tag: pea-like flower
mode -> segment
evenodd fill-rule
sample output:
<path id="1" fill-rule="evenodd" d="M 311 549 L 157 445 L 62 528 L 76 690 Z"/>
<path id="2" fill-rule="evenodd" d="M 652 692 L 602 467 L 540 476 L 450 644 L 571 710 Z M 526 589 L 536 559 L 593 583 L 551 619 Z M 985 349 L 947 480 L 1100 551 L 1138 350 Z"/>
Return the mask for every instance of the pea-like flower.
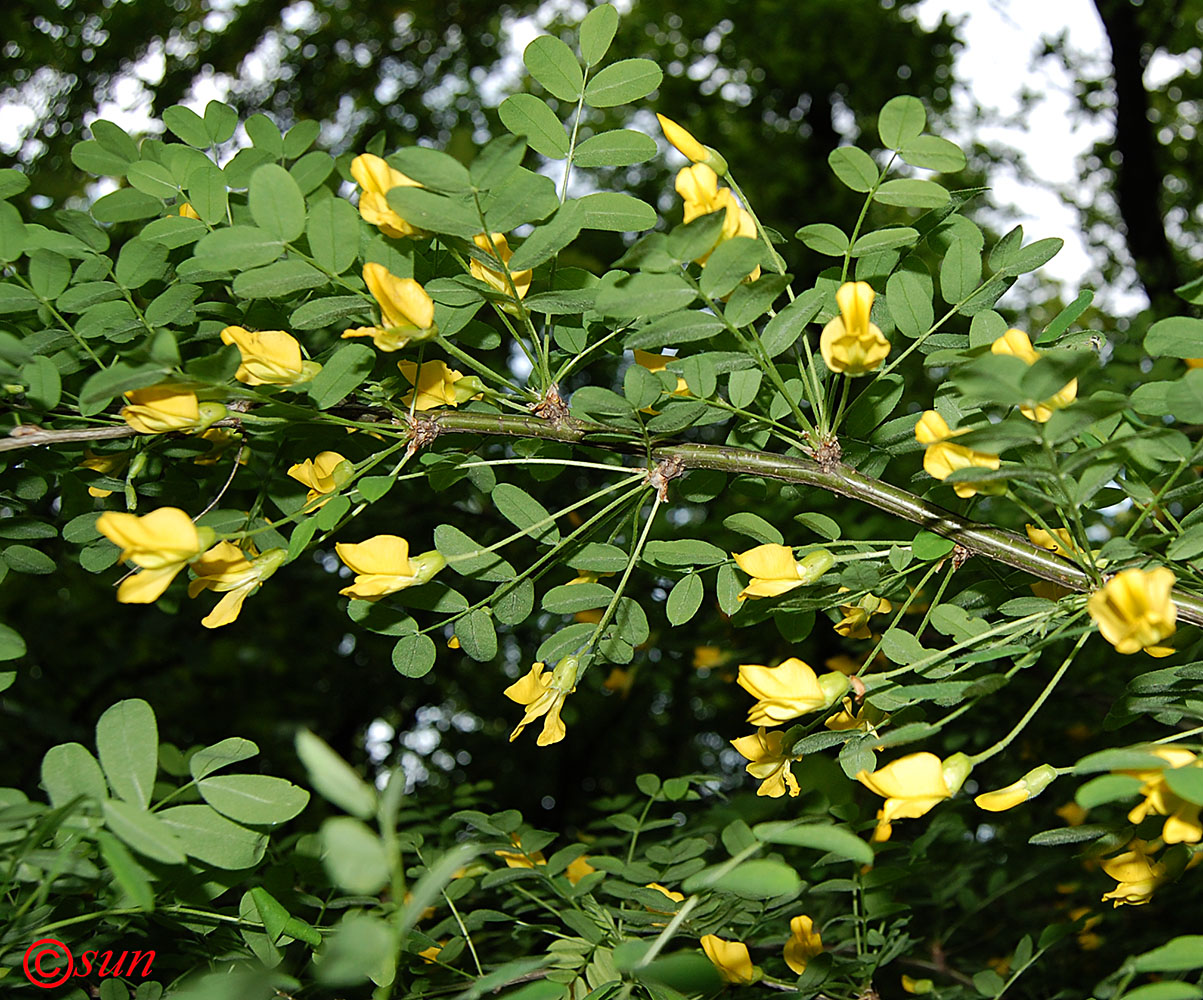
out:
<path id="1" fill-rule="evenodd" d="M 741 664 L 739 668 L 738 684 L 759 701 L 749 710 L 748 722 L 758 726 L 773 726 L 805 714 L 830 707 L 849 690 L 850 682 L 847 676 L 834 672 L 826 674 L 820 679 L 810 666 L 798 658 L 791 657 L 775 667 Z"/>
<path id="2" fill-rule="evenodd" d="M 565 876 L 571 885 L 575 886 L 586 876 L 598 870 L 588 863 L 587 856 L 582 855 L 568 864 L 564 871 Z"/>
<path id="3" fill-rule="evenodd" d="M 999 456 L 952 443 L 949 438 L 965 433 L 965 429 L 951 431 L 946 422 L 935 410 L 928 410 L 921 417 L 916 426 L 915 435 L 919 443 L 927 445 L 923 462 L 924 468 L 933 478 L 943 481 L 954 471 L 966 468 L 982 468 L 997 470 L 1000 466 Z M 969 498 L 979 492 L 990 492 L 1002 488 L 1000 484 L 987 485 L 968 481 L 958 481 L 953 484 L 954 491 L 960 498 Z"/>
<path id="4" fill-rule="evenodd" d="M 1017 357 L 1030 365 L 1036 362 L 1041 355 L 1034 348 L 1026 332 L 1012 327 L 992 343 L 991 352 L 995 354 Z M 1039 403 L 1035 406 L 1020 406 L 1021 413 L 1030 420 L 1041 423 L 1048 422 L 1054 411 L 1068 406 L 1077 398 L 1078 382 L 1075 377 L 1052 397 Z"/>
<path id="5" fill-rule="evenodd" d="M 516 272 L 509 272 L 508 266 L 513 253 L 504 234 L 498 232 L 489 234 L 482 233 L 474 236 L 474 242 L 477 247 L 491 256 L 502 266 L 498 268 L 492 268 L 473 258 L 468 262 L 471 276 L 487 284 L 499 292 L 509 297 L 513 296 L 507 276 L 507 271 L 519 299 L 524 298 L 528 293 L 531 283 L 533 271 L 527 270 Z"/>
<path id="6" fill-rule="evenodd" d="M 525 868 L 532 869 L 537 865 L 546 865 L 546 860 L 541 850 L 525 851 L 522 846 L 520 837 L 516 834 L 510 833 L 511 844 L 517 849 L 515 851 L 495 850 L 494 855 L 501 857 L 509 868 Z"/>
<path id="7" fill-rule="evenodd" d="M 538 746 L 546 746 L 564 740 L 567 730 L 560 716 L 566 696 L 574 692 L 580 662 L 573 655 L 561 659 L 550 673 L 546 672 L 544 662 L 535 662 L 528 674 L 506 688 L 503 693 L 509 699 L 525 707 L 525 714 L 509 737 L 511 742 L 517 738 L 528 724 L 540 717 L 544 718 L 543 728 L 536 742 Z"/>
<path id="8" fill-rule="evenodd" d="M 713 161 L 718 155 L 699 141 L 685 128 L 666 116 L 657 113 L 657 118 L 663 133 L 668 142 L 694 164 L 706 164 L 715 169 L 718 165 Z M 724 161 L 720 173 L 726 174 L 726 165 Z"/>
<path id="9" fill-rule="evenodd" d="M 217 402 L 200 403 L 195 393 L 172 383 L 162 383 L 147 387 L 124 392 L 127 402 L 119 414 L 134 431 L 144 434 L 157 434 L 173 432 L 200 432 L 227 415 L 226 406 Z"/>
<path id="10" fill-rule="evenodd" d="M 386 235 L 394 238 L 407 237 L 419 238 L 428 234 L 406 221 L 391 208 L 387 201 L 387 192 L 393 188 L 406 186 L 421 187 L 418 183 L 389 165 L 385 160 L 372 154 L 363 154 L 352 159 L 350 171 L 361 190 L 359 208 L 362 218 L 370 224 L 376 226 Z"/>
<path id="11" fill-rule="evenodd" d="M 397 351 L 410 343 L 432 339 L 438 332 L 434 319 L 434 303 L 421 284 L 411 278 L 398 278 L 380 264 L 369 262 L 363 267 L 363 277 L 368 289 L 379 304 L 381 312 L 381 326 L 348 329 L 342 334 L 342 338 L 371 337 L 378 349 L 387 352 Z"/>
<path id="12" fill-rule="evenodd" d="M 1201 805 L 1189 801 L 1174 793 L 1166 781 L 1166 770 L 1201 766 L 1196 755 L 1189 750 L 1173 747 L 1157 747 L 1149 752 L 1167 762 L 1167 768 L 1120 772 L 1139 778 L 1143 783 L 1139 793 L 1146 798 L 1129 812 L 1128 820 L 1137 825 L 1150 815 L 1167 816 L 1162 829 L 1162 839 L 1166 844 L 1197 843 L 1203 838 L 1203 824 L 1200 820 Z"/>
<path id="13" fill-rule="evenodd" d="M 890 345 L 880 329 L 869 320 L 876 293 L 866 281 L 844 282 L 835 293 L 840 314 L 825 325 L 820 337 L 820 351 L 828 368 L 834 372 L 856 377 L 877 369 L 890 353 Z"/>
<path id="14" fill-rule="evenodd" d="M 675 183 L 675 189 L 682 197 L 684 204 L 683 222 L 688 223 L 699 217 L 720 211 L 724 212 L 723 226 L 714 247 L 734 237 L 757 238 L 755 221 L 749 212 L 741 206 L 729 187 L 718 188 L 718 176 L 712 168 L 704 163 L 697 163 L 678 172 Z M 704 266 L 714 246 L 695 261 Z M 745 281 L 754 281 L 760 276 L 759 265 Z"/>
<path id="15" fill-rule="evenodd" d="M 745 943 L 725 940 L 711 933 L 701 938 L 700 943 L 707 957 L 716 968 L 724 982 L 740 985 L 751 985 L 763 978 L 763 971 L 752 963 L 748 949 Z"/>
<path id="16" fill-rule="evenodd" d="M 222 541 L 201 556 L 192 566 L 197 577 L 189 583 L 188 594 L 192 599 L 207 589 L 224 595 L 201 623 L 208 628 L 217 628 L 231 623 L 238 618 L 244 601 L 284 564 L 287 554 L 285 549 L 275 548 L 250 557 L 230 541 Z"/>
<path id="17" fill-rule="evenodd" d="M 792 798 L 800 795 L 800 787 L 790 767 L 791 758 L 784 748 L 784 732 L 778 730 L 768 734 L 762 725 L 755 734 L 730 741 L 732 746 L 749 762 L 745 768 L 748 773 L 761 782 L 756 795 L 777 798 L 783 796 L 787 790 Z"/>
<path id="18" fill-rule="evenodd" d="M 677 359 L 671 355 L 663 355 L 636 349 L 633 353 L 635 363 L 653 373 L 667 370 L 667 364 Z M 676 395 L 684 395 L 689 393 L 688 385 L 685 379 L 678 375 L 676 385 L 671 394 Z"/>
<path id="19" fill-rule="evenodd" d="M 323 506 L 337 490 L 349 480 L 352 470 L 351 463 L 339 453 L 332 451 L 323 451 L 312 459 L 307 459 L 290 467 L 287 472 L 288 476 L 308 487 L 309 491 L 306 498 L 306 505 L 313 505 L 313 509 Z"/>
<path id="20" fill-rule="evenodd" d="M 477 376 L 464 376 L 461 372 L 449 368 L 443 361 L 431 361 L 422 364 L 420 370 L 414 361 L 402 361 L 397 363 L 400 372 L 410 384 L 416 387 L 416 403 L 414 389 L 404 396 L 402 402 L 407 406 L 413 404 L 416 410 L 423 411 L 443 406 L 457 407 L 461 403 L 470 399 L 479 398 L 486 388 Z"/>
<path id="21" fill-rule="evenodd" d="M 784 545 L 768 543 L 743 552 L 732 554 L 738 567 L 752 578 L 749 583 L 738 595 L 739 600 L 754 598 L 779 596 L 797 587 L 813 583 L 834 565 L 834 557 L 825 549 L 811 552 L 800 561 L 795 560 L 792 548 Z"/>
<path id="22" fill-rule="evenodd" d="M 184 511 L 173 507 L 164 507 L 143 516 L 120 512 L 105 511 L 96 519 L 96 530 L 121 547 L 120 558 L 138 567 L 139 571 L 125 579 L 118 588 L 117 598 L 120 603 L 152 603 L 160 597 L 178 573 L 212 544 L 214 533 L 210 528 L 198 528 Z"/>
<path id="23" fill-rule="evenodd" d="M 178 216 L 194 220 L 201 221 L 199 215 L 189 202 L 185 201 L 178 206 Z"/>
<path id="24" fill-rule="evenodd" d="M 1134 839 L 1128 846 L 1128 850 L 1102 862 L 1101 866 L 1106 874 L 1117 881 L 1117 887 L 1101 897 L 1103 901 L 1112 900 L 1115 908 L 1123 905 L 1143 905 L 1149 902 L 1159 884 L 1164 880 L 1166 873 L 1165 865 L 1152 859 L 1152 852 L 1148 843 Z"/>
<path id="25" fill-rule="evenodd" d="M 241 363 L 234 376 L 237 381 L 253 386 L 264 385 L 290 386 L 309 381 L 322 369 L 320 363 L 303 360 L 299 342 L 285 331 L 250 331 L 238 326 L 227 326 L 221 333 L 222 343 L 237 345 L 241 355 Z"/>
<path id="26" fill-rule="evenodd" d="M 825 719 L 824 727 L 833 731 L 848 731 L 856 729 L 868 732 L 884 725 L 888 720 L 888 714 L 866 702 L 862 702 L 858 707 L 854 707 L 852 697 L 844 697 L 841 702 L 841 710 Z M 832 661 L 828 661 L 829 667 Z"/>
<path id="27" fill-rule="evenodd" d="M 134 453 L 128 450 L 110 454 L 98 455 L 85 447 L 84 458 L 79 462 L 77 467 L 91 470 L 107 477 L 113 477 L 122 475 L 129 464 Z M 102 498 L 111 495 L 113 491 L 95 486 L 88 486 L 88 494 L 96 498 Z"/>
<path id="28" fill-rule="evenodd" d="M 944 760 L 929 752 L 919 752 L 902 757 L 871 773 L 865 770 L 858 772 L 856 779 L 886 800 L 878 816 L 878 840 L 888 840 L 892 822 L 897 819 L 921 817 L 940 802 L 956 793 L 972 769 L 972 764 L 964 753 L 957 753 Z"/>
<path id="29" fill-rule="evenodd" d="M 799 915 L 792 918 L 790 922 L 791 935 L 784 946 L 784 959 L 789 968 L 797 975 L 802 975 L 811 959 L 822 953 L 823 947 L 820 933 L 814 929 L 813 919 L 806 915 Z"/>
<path id="30" fill-rule="evenodd" d="M 1005 811 L 1025 802 L 1041 793 L 1057 776 L 1057 769 L 1045 763 L 1030 771 L 1018 780 L 1003 788 L 983 793 L 975 797 L 974 802 L 981 809 L 994 812 Z"/>
<path id="31" fill-rule="evenodd" d="M 1101 634 L 1120 654 L 1131 654 L 1141 649 L 1153 656 L 1171 655 L 1173 648 L 1159 644 L 1176 631 L 1176 607 L 1171 596 L 1176 577 L 1169 568 L 1159 567 L 1148 571 L 1137 568 L 1125 570 L 1116 574 L 1088 598 L 1087 607 Z"/>
<path id="32" fill-rule="evenodd" d="M 445 557 L 435 549 L 410 559 L 408 541 L 398 535 L 375 535 L 361 543 L 338 543 L 335 547 L 337 555 L 356 575 L 353 584 L 340 590 L 340 594 L 362 600 L 372 601 L 407 588 L 428 583 L 447 563 Z"/>
<path id="33" fill-rule="evenodd" d="M 833 626 L 837 633 L 848 638 L 859 639 L 866 639 L 871 637 L 869 626 L 870 617 L 874 614 L 889 614 L 894 606 L 889 600 L 869 594 L 854 604 L 839 605 L 839 611 L 845 616 Z"/>

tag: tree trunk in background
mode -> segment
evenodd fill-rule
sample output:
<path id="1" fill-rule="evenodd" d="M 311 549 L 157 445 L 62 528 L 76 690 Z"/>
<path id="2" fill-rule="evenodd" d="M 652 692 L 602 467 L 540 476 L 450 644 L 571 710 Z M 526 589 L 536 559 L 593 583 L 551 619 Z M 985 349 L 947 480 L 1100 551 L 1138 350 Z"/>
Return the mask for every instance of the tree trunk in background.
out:
<path id="1" fill-rule="evenodd" d="M 1149 102 L 1143 79 L 1145 64 L 1142 48 L 1146 40 L 1131 0 L 1094 0 L 1109 40 L 1117 100 L 1114 146 L 1123 159 L 1116 167 L 1116 197 L 1126 232 L 1126 242 L 1140 280 L 1155 311 L 1161 314 L 1179 309 L 1181 304 L 1172 291 L 1181 281 L 1165 229 L 1160 196 L 1163 182 L 1163 173 L 1158 164 L 1158 146 L 1148 114 Z"/>

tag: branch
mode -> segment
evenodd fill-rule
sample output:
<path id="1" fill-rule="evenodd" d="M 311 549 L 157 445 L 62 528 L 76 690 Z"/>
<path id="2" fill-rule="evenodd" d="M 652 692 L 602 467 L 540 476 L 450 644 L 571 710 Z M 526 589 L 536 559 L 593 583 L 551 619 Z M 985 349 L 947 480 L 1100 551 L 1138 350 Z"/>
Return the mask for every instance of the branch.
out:
<path id="1" fill-rule="evenodd" d="M 820 488 L 873 506 L 958 543 L 969 551 L 1074 591 L 1087 593 L 1096 588 L 1083 569 L 1013 532 L 977 522 L 930 503 L 913 494 L 837 463 L 825 469 L 812 460 L 724 446 L 683 443 L 656 447 L 651 454 L 654 461 L 677 460 L 687 469 L 706 469 L 759 476 Z M 642 443 L 617 439 L 602 426 L 574 421 L 554 427 L 536 418 L 478 413 L 442 411 L 428 419 L 443 432 L 461 432 L 546 439 L 580 443 L 623 453 L 643 454 Z M 1181 621 L 1203 626 L 1203 598 L 1177 589 L 1173 595 Z"/>

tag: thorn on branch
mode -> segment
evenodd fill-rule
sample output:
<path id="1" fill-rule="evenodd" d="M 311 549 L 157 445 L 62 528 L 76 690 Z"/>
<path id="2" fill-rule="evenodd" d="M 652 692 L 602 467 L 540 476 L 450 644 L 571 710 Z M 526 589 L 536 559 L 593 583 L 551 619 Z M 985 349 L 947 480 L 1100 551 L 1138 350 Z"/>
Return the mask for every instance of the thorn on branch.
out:
<path id="1" fill-rule="evenodd" d="M 569 419 L 569 407 L 560 394 L 558 384 L 552 383 L 545 392 L 542 399 L 530 407 L 532 413 L 557 427 L 565 425 Z"/>
<path id="2" fill-rule="evenodd" d="M 952 554 L 952 566 L 954 571 L 958 570 L 972 557 L 973 553 L 966 547 L 958 543 L 954 547 Z"/>
<path id="3" fill-rule="evenodd" d="M 823 472 L 828 473 L 834 472 L 842 459 L 842 449 L 837 439 L 833 437 L 822 440 L 814 450 L 813 455 L 815 461 Z"/>
<path id="4" fill-rule="evenodd" d="M 406 448 L 406 458 L 411 458 L 418 450 L 431 444 L 441 434 L 441 429 L 436 420 L 420 415 L 416 415 L 406 421 L 409 430 L 410 438 Z"/>
<path id="5" fill-rule="evenodd" d="M 657 490 L 661 502 L 668 502 L 668 484 L 672 479 L 680 477 L 685 471 L 685 462 L 680 456 L 672 455 L 658 463 L 647 475 L 647 483 Z"/>

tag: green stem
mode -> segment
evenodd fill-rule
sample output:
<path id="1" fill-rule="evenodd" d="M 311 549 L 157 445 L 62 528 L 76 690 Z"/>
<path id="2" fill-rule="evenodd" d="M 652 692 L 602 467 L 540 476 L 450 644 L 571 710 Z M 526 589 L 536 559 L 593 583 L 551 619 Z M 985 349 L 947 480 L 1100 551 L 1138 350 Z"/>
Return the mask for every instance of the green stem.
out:
<path id="1" fill-rule="evenodd" d="M 844 252 L 840 281 L 842 285 L 846 280 L 851 258 L 851 250 L 858 237 L 869 208 L 878 189 L 883 182 L 898 153 L 894 152 L 884 168 L 879 171 L 878 177 L 867 194 L 849 240 L 848 246 Z"/>
<path id="2" fill-rule="evenodd" d="M 657 492 L 653 500 L 652 508 L 645 522 L 641 535 L 633 547 L 627 566 L 603 615 L 596 628 L 583 648 L 582 652 L 587 652 L 597 643 L 603 631 L 614 615 L 626 584 L 645 544 L 661 502 L 661 495 Z"/>

